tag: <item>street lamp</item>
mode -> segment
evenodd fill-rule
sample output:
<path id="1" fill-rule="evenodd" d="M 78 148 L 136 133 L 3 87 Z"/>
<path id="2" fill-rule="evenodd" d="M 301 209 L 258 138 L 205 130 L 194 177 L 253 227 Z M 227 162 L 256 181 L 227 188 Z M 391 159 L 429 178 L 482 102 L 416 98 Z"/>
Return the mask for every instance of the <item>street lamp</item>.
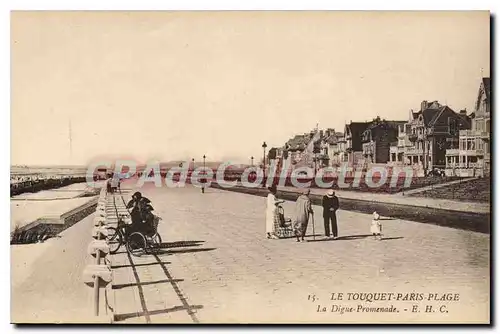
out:
<path id="1" fill-rule="evenodd" d="M 203 180 L 202 188 L 201 186 L 202 193 L 206 192 L 205 191 L 205 182 L 207 181 L 205 177 Z M 205 163 L 206 155 L 203 155 L 203 171 L 204 175 L 206 173 L 205 168 Z"/>
<path id="2" fill-rule="evenodd" d="M 422 146 L 423 160 L 424 175 L 425 177 L 427 176 L 428 166 L 428 161 L 427 157 L 429 149 L 426 153 L 426 149 L 428 142 L 428 132 L 426 127 L 424 126 L 423 132 L 422 135 L 422 140 L 423 148 Z"/>
<path id="3" fill-rule="evenodd" d="M 263 173 L 265 178 L 266 162 L 266 152 L 265 154 L 267 146 L 267 145 L 265 141 L 264 141 L 262 145 L 263 151 Z"/>
<path id="4" fill-rule="evenodd" d="M 254 162 L 254 158 L 252 155 L 251 158 L 251 166 L 255 165 L 254 164 L 254 163 L 253 160 Z"/>
<path id="5" fill-rule="evenodd" d="M 317 162 L 318 160 L 317 155 L 315 152 L 313 157 L 314 167 L 314 176 L 316 176 L 317 170 Z"/>

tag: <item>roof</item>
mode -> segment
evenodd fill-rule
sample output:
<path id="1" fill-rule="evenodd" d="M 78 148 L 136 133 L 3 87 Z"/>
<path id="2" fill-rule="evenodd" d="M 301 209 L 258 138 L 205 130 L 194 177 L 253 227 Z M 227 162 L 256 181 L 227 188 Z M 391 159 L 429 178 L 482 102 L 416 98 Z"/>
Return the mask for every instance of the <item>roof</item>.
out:
<path id="1" fill-rule="evenodd" d="M 366 130 L 363 133 L 363 134 L 367 132 L 368 131 L 372 131 L 377 128 L 381 126 L 385 126 L 387 129 L 387 127 L 392 128 L 397 130 L 399 126 L 399 125 L 403 125 L 407 123 L 406 121 L 391 121 L 381 120 L 377 122 L 372 122 L 372 124 L 368 126 Z"/>
<path id="2" fill-rule="evenodd" d="M 353 136 L 355 136 L 362 133 L 370 126 L 371 122 L 351 122 L 350 124 L 346 124 L 346 128 L 348 128 Z"/>
<path id="3" fill-rule="evenodd" d="M 305 149 L 306 146 L 310 139 L 310 137 L 307 133 L 302 135 L 296 135 L 291 139 L 286 142 L 285 146 L 288 146 L 288 149 L 293 150 L 301 149 Z"/>
<path id="4" fill-rule="evenodd" d="M 418 118 L 421 114 L 423 116 L 423 120 L 425 125 L 427 126 L 431 124 L 438 116 L 447 106 L 442 106 L 438 109 L 434 108 L 428 108 L 422 111 L 414 112 L 412 114 L 414 120 Z"/>
<path id="5" fill-rule="evenodd" d="M 491 82 L 489 77 L 483 77 L 482 81 L 483 83 L 485 92 L 488 100 L 490 99 L 491 91 Z"/>
<path id="6" fill-rule="evenodd" d="M 393 121 L 381 120 L 378 122 L 372 122 L 367 128 L 367 130 L 376 128 L 381 125 L 387 125 L 389 126 L 397 129 L 399 125 L 403 125 L 407 123 L 406 121 Z"/>

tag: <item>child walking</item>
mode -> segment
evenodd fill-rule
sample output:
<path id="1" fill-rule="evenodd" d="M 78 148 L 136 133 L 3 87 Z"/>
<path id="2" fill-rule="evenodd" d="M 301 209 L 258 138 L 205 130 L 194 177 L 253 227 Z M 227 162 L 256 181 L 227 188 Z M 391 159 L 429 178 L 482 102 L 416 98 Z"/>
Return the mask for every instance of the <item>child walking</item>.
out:
<path id="1" fill-rule="evenodd" d="M 375 239 L 382 240 L 382 227 L 380 219 L 380 215 L 375 211 L 373 214 L 373 216 L 371 224 L 371 228 L 370 230 Z"/>

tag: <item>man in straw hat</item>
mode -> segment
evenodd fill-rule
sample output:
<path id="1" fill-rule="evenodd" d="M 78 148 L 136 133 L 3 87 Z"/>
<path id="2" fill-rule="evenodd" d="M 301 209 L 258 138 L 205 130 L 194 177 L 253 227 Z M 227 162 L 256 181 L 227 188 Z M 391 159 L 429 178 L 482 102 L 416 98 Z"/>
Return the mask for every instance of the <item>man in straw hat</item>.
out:
<path id="1" fill-rule="evenodd" d="M 335 239 L 338 235 L 338 229 L 337 225 L 336 212 L 339 207 L 339 203 L 338 199 L 335 195 L 334 189 L 329 189 L 326 194 L 323 198 L 322 202 L 325 234 L 328 239 L 330 236 L 330 221 L 331 223 L 331 236 Z"/>
<path id="2" fill-rule="evenodd" d="M 311 202 L 309 197 L 310 189 L 306 189 L 303 194 L 299 196 L 296 202 L 295 211 L 295 222 L 294 226 L 296 238 L 297 238 L 297 242 L 303 241 L 306 233 L 309 219 L 309 215 L 313 213 Z"/>

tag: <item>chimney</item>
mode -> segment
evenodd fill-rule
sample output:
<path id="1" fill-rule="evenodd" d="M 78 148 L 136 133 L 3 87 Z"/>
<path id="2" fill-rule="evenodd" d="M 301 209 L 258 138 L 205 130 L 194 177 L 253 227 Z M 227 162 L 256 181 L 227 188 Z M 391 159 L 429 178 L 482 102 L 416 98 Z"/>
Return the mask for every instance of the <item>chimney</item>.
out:
<path id="1" fill-rule="evenodd" d="M 427 100 L 423 100 L 421 103 L 421 111 L 422 111 L 428 108 L 428 102 Z"/>
<path id="2" fill-rule="evenodd" d="M 467 111 L 466 108 L 461 110 L 460 111 L 460 115 L 466 116 L 467 115 Z"/>

